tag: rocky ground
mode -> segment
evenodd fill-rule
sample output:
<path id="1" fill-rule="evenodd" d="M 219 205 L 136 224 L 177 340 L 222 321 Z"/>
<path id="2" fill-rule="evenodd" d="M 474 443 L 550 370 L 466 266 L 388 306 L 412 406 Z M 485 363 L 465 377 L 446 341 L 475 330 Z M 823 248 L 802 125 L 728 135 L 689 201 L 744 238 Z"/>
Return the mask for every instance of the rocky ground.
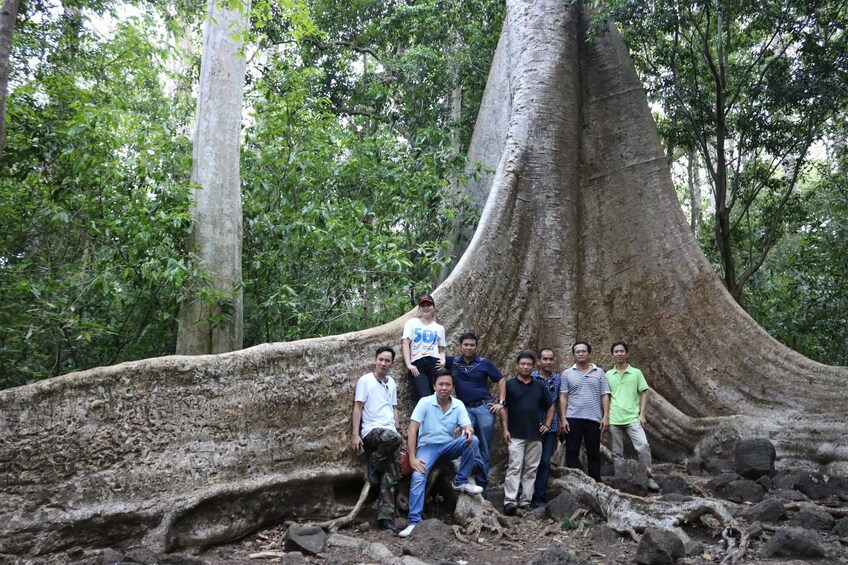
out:
<path id="1" fill-rule="evenodd" d="M 657 465 L 656 478 L 662 491 L 650 494 L 646 489 L 647 479 L 635 463 L 620 470 L 617 479 L 605 475 L 605 481 L 618 489 L 668 505 L 702 497 L 720 500 L 735 520 L 735 529 L 726 532 L 714 516 L 705 515 L 676 531 L 650 529 L 630 535 L 613 531 L 596 511 L 579 502 L 572 494 L 554 492 L 549 507 L 513 517 L 502 516 L 502 491 L 490 487 L 491 506 L 478 504 L 479 498 L 462 495 L 458 502 L 451 491 L 436 483 L 431 492 L 424 520 L 407 540 L 374 527 L 373 494 L 351 525 L 333 533 L 292 521 L 253 534 L 230 544 L 206 549 L 191 555 L 178 553 L 162 555 L 143 549 L 115 550 L 73 549 L 66 553 L 35 559 L 6 557 L 5 562 L 34 565 L 64 563 L 86 565 L 124 563 L 187 565 L 259 564 L 266 563 L 332 565 L 375 563 L 414 565 L 429 563 L 473 565 L 510 563 L 547 564 L 671 563 L 695 565 L 721 563 L 727 553 L 726 535 L 736 543 L 747 543 L 747 550 L 738 563 L 848 563 L 848 478 L 827 476 L 798 470 L 774 472 L 774 457 L 767 440 L 737 448 L 735 460 L 717 457 L 683 466 Z M 473 533 L 457 524 L 465 511 L 488 511 L 481 533 Z"/>

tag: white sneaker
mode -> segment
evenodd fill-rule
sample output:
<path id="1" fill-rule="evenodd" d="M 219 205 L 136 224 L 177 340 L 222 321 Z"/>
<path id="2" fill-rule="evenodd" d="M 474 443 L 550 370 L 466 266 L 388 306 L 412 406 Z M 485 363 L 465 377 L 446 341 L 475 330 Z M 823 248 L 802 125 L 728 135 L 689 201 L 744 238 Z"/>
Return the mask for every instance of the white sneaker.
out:
<path id="1" fill-rule="evenodd" d="M 415 524 L 411 524 L 413 525 L 409 525 L 401 531 L 398 533 L 399 537 L 405 538 L 410 536 L 413 531 L 415 527 Z"/>
<path id="2" fill-rule="evenodd" d="M 460 485 L 457 485 L 452 483 L 452 487 L 454 491 L 470 494 L 480 494 L 483 492 L 483 488 L 477 485 L 468 482 Z"/>
<path id="3" fill-rule="evenodd" d="M 660 487 L 653 478 L 649 478 L 647 484 L 648 489 L 655 492 L 660 490 Z"/>

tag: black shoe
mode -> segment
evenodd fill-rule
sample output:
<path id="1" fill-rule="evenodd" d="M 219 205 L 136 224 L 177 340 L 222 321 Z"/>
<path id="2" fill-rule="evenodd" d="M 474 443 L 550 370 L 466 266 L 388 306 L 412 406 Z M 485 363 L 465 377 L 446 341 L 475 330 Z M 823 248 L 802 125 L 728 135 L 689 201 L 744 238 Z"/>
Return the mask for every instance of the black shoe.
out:
<path id="1" fill-rule="evenodd" d="M 518 505 L 518 509 L 525 513 L 525 514 L 530 512 L 531 510 L 531 505 L 527 503 L 526 503 Z"/>
<path id="2" fill-rule="evenodd" d="M 516 505 L 512 503 L 506 503 L 504 506 L 504 514 L 508 516 L 514 516 L 516 513 Z"/>
<path id="3" fill-rule="evenodd" d="M 388 530 L 394 533 L 398 533 L 399 530 L 392 520 L 388 519 L 381 519 L 377 521 L 378 529 L 384 530 Z"/>

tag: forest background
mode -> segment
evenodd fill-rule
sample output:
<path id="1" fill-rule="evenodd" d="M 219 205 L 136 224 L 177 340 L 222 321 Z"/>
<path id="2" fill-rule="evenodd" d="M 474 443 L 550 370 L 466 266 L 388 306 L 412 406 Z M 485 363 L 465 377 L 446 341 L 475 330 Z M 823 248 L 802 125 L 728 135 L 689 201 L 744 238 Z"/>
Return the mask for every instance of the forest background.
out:
<path id="1" fill-rule="evenodd" d="M 246 68 L 239 161 L 243 222 L 240 297 L 243 301 L 243 346 L 325 335 L 369 327 L 392 320 L 414 305 L 416 294 L 434 288 L 453 263 L 463 235 L 472 232 L 480 209 L 462 189 L 469 176 L 490 174 L 495 164 L 468 163 L 465 157 L 504 15 L 502 2 L 491 0 L 370 1 L 283 0 L 250 5 L 248 30 L 239 39 Z M 197 226 L 191 202 L 201 188 L 192 182 L 192 153 L 207 7 L 189 2 L 4 0 L 0 36 L 0 90 L 6 127 L 0 135 L 0 388 L 16 386 L 75 370 L 175 353 L 179 312 L 190 299 L 215 303 L 212 325 L 230 324 L 239 312 L 215 286 L 209 266 L 187 242 Z M 701 2 L 609 1 L 603 10 L 618 22 L 652 103 L 683 208 L 699 242 L 731 294 L 774 337 L 813 360 L 848 365 L 848 123 L 848 6 L 831 1 L 731 1 Z M 215 7 L 244 12 L 249 6 L 234 0 Z"/>

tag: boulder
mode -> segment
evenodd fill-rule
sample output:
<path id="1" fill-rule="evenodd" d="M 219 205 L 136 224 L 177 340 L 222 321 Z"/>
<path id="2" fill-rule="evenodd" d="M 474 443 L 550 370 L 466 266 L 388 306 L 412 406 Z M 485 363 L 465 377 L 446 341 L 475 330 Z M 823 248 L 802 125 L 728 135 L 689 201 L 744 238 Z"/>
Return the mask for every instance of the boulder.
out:
<path id="1" fill-rule="evenodd" d="M 742 516 L 749 522 L 776 522 L 785 518 L 787 514 L 782 500 L 774 498 L 768 498 L 743 511 Z"/>
<path id="2" fill-rule="evenodd" d="M 747 479 L 738 479 L 731 482 L 720 488 L 715 491 L 716 496 L 725 500 L 738 503 L 750 502 L 757 503 L 763 500 L 765 493 L 763 489 L 757 482 Z"/>
<path id="3" fill-rule="evenodd" d="M 732 471 L 734 470 L 733 462 L 727 459 L 717 458 L 713 457 L 706 461 L 704 467 L 706 471 L 710 474 L 716 475 L 722 473 Z"/>
<path id="4" fill-rule="evenodd" d="M 449 525 L 438 519 L 428 519 L 417 524 L 412 535 L 423 549 L 423 557 L 431 559 L 436 562 L 447 561 L 455 562 L 457 558 L 462 552 L 461 546 Z"/>
<path id="5" fill-rule="evenodd" d="M 802 493 L 793 489 L 777 489 L 772 492 L 772 497 L 777 498 L 783 499 L 789 501 L 797 502 L 808 501 L 809 499 Z"/>
<path id="6" fill-rule="evenodd" d="M 844 538 L 848 537 L 848 516 L 837 521 L 833 529 L 833 533 L 840 538 Z"/>
<path id="7" fill-rule="evenodd" d="M 287 552 L 292 551 L 297 551 L 309 555 L 314 555 L 324 551 L 326 539 L 326 533 L 318 525 L 308 524 L 302 525 L 294 524 L 287 529 L 284 548 Z"/>
<path id="8" fill-rule="evenodd" d="M 673 474 L 668 475 L 655 475 L 654 479 L 659 485 L 663 495 L 674 494 L 680 494 L 690 496 L 694 493 L 692 488 L 683 477 Z"/>
<path id="9" fill-rule="evenodd" d="M 684 556 L 685 552 L 685 547 L 683 542 L 677 534 L 671 531 L 654 528 L 647 528 L 643 534 L 637 549 L 635 561 L 640 564 L 647 565 L 673 565 L 677 559 Z"/>
<path id="10" fill-rule="evenodd" d="M 734 449 L 735 469 L 738 474 L 748 479 L 755 480 L 763 476 L 774 477 L 775 469 L 776 451 L 771 441 L 766 438 L 753 438 L 740 441 Z"/>
<path id="11" fill-rule="evenodd" d="M 771 491 L 774 487 L 772 479 L 768 476 L 765 475 L 758 478 L 756 482 L 761 485 L 766 492 Z"/>
<path id="12" fill-rule="evenodd" d="M 794 488 L 805 495 L 812 500 L 839 499 L 840 495 L 848 492 L 848 485 L 846 485 L 846 480 L 841 477 L 830 477 L 816 473 L 812 474 L 805 474 L 795 483 Z"/>
<path id="13" fill-rule="evenodd" d="M 827 512 L 815 506 L 805 506 L 793 515 L 789 521 L 788 525 L 813 530 L 830 530 L 834 527 L 835 521 L 833 517 Z"/>
<path id="14" fill-rule="evenodd" d="M 714 493 L 720 490 L 733 481 L 740 479 L 739 475 L 732 471 L 726 471 L 714 477 L 703 486 L 709 490 L 714 492 Z"/>
<path id="15" fill-rule="evenodd" d="M 576 497 L 567 493 L 563 493 L 548 502 L 547 512 L 550 518 L 561 524 L 565 517 L 571 517 L 575 511 L 583 507 Z"/>
<path id="16" fill-rule="evenodd" d="M 600 525 L 595 525 L 590 528 L 587 535 L 595 543 L 602 546 L 611 546 L 620 543 L 622 538 L 616 531 L 604 524 L 598 524 Z"/>
<path id="17" fill-rule="evenodd" d="M 784 557 L 814 558 L 825 557 L 826 552 L 817 533 L 813 531 L 800 528 L 779 528 L 762 549 L 761 556 L 765 558 Z"/>
<path id="18" fill-rule="evenodd" d="M 645 495 L 648 491 L 648 477 L 646 471 L 638 461 L 633 459 L 625 459 L 616 462 L 615 467 L 615 476 L 611 483 L 612 487 L 623 492 L 640 495 Z"/>
<path id="19" fill-rule="evenodd" d="M 298 552 L 289 552 L 283 556 L 281 561 L 283 565 L 308 565 L 308 562 L 302 553 Z"/>

